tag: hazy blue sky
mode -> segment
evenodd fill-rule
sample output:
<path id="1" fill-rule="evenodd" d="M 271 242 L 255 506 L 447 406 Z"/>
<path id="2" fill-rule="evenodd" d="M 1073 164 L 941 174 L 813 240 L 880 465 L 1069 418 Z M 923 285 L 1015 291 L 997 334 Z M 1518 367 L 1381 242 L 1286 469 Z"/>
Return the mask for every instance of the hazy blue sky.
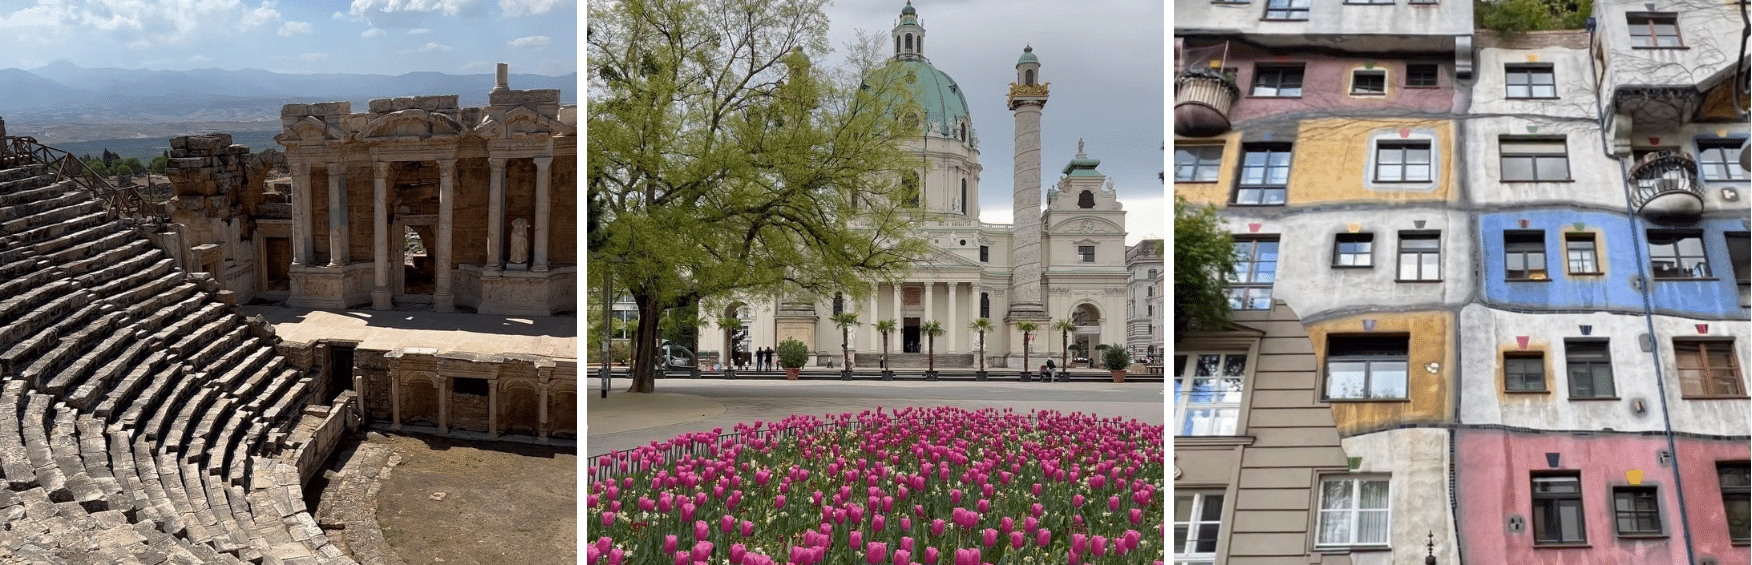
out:
<path id="1" fill-rule="evenodd" d="M 1042 183 L 1049 187 L 1056 183 L 1060 171 L 1075 156 L 1078 138 L 1085 139 L 1087 156 L 1102 160 L 1099 170 L 1113 179 L 1127 213 L 1128 244 L 1146 237 L 1165 237 L 1166 192 L 1157 175 L 1163 170 L 1165 133 L 1164 84 L 1166 27 L 1165 3 L 1159 0 L 1112 0 L 1093 2 L 1057 0 L 913 0 L 926 33 L 924 56 L 958 83 L 965 95 L 980 143 L 982 221 L 1008 223 L 1012 215 L 1013 116 L 1006 107 L 1005 96 L 1016 75 L 1014 67 L 1025 46 L 1031 45 L 1039 60 L 1041 80 L 1051 83 L 1051 94 L 1042 116 Z M 906 0 L 840 0 L 828 9 L 831 44 L 841 53 L 859 30 L 880 34 L 892 53 L 890 33 Z"/>
<path id="2" fill-rule="evenodd" d="M 85 68 L 110 67 L 163 70 L 257 68 L 290 73 L 340 72 L 390 74 L 425 71 L 465 74 L 492 72 L 495 62 L 509 62 L 513 73 L 560 75 L 578 70 L 577 2 L 569 0 L 357 0 L 352 2 L 261 0 L 0 0 L 0 35 L 7 47 L 0 51 L 0 68 L 35 68 L 63 59 Z"/>

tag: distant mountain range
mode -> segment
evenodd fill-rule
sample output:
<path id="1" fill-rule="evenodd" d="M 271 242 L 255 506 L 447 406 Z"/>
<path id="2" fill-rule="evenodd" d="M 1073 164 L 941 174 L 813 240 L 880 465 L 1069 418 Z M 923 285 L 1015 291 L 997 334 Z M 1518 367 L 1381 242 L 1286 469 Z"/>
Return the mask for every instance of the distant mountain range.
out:
<path id="1" fill-rule="evenodd" d="M 416 72 L 398 75 L 330 73 L 326 74 L 286 74 L 257 69 L 236 70 L 202 69 L 179 71 L 104 68 L 87 69 L 62 60 L 35 69 L 0 69 L 0 117 L 38 123 L 63 121 L 139 123 L 278 120 L 282 104 L 346 100 L 354 103 L 354 111 L 363 111 L 369 99 L 403 96 L 456 94 L 463 106 L 484 105 L 495 81 L 494 74 L 456 75 L 432 72 Z M 558 76 L 511 74 L 508 80 L 512 89 L 561 89 L 563 102 L 576 102 L 577 73 Z"/>

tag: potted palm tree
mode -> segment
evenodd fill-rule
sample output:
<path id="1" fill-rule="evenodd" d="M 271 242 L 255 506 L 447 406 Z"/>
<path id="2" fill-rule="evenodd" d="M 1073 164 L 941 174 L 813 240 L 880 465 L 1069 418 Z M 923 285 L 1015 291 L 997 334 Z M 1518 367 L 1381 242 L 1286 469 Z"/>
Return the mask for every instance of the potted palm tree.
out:
<path id="1" fill-rule="evenodd" d="M 927 338 L 928 350 L 928 369 L 925 374 L 926 380 L 938 380 L 938 375 L 934 368 L 934 338 L 945 333 L 939 322 L 933 320 L 920 324 L 919 333 Z"/>
<path id="2" fill-rule="evenodd" d="M 1130 355 L 1123 344 L 1111 344 L 1105 346 L 1102 355 L 1103 363 L 1111 374 L 1114 383 L 1123 383 L 1126 376 L 1126 369 L 1130 362 Z"/>
<path id="3" fill-rule="evenodd" d="M 785 369 L 787 380 L 798 380 L 801 368 L 807 363 L 808 355 L 808 348 L 804 343 L 795 339 L 786 339 L 778 345 L 776 352 L 780 366 Z"/>
<path id="4" fill-rule="evenodd" d="M 1061 356 L 1060 365 L 1061 371 L 1066 371 L 1066 378 L 1068 381 L 1068 370 L 1072 366 L 1069 362 L 1069 345 L 1068 336 L 1077 329 L 1075 323 L 1067 319 L 1059 319 L 1052 324 L 1051 328 L 1061 331 Z"/>
<path id="5" fill-rule="evenodd" d="M 896 330 L 897 324 L 895 320 L 891 319 L 877 321 L 873 328 L 881 334 L 883 351 L 881 360 L 882 370 L 881 372 L 883 380 L 893 380 L 893 372 L 888 363 L 889 338 L 891 333 Z"/>
<path id="6" fill-rule="evenodd" d="M 851 380 L 852 376 L 853 362 L 849 349 L 849 329 L 860 325 L 855 312 L 843 312 L 832 315 L 829 319 L 842 331 L 842 354 L 843 368 L 840 374 L 842 380 Z"/>
<path id="7" fill-rule="evenodd" d="M 983 381 L 987 379 L 987 373 L 985 369 L 985 333 L 993 328 L 989 319 L 981 317 L 970 323 L 970 328 L 978 333 L 978 369 L 976 372 L 976 380 Z"/>
<path id="8" fill-rule="evenodd" d="M 725 361 L 724 373 L 726 378 L 731 380 L 738 379 L 735 368 L 738 361 L 735 357 L 736 353 L 736 343 L 726 343 L 725 350 L 726 354 L 729 358 Z M 733 337 L 742 327 L 742 322 L 739 318 L 732 316 L 724 316 L 717 319 L 717 325 Z"/>
<path id="9" fill-rule="evenodd" d="M 1040 329 L 1039 324 L 1031 321 L 1022 321 L 1016 323 L 1017 329 L 1023 333 L 1024 358 L 1021 370 L 1021 381 L 1026 382 L 1032 380 L 1032 373 L 1030 369 L 1030 345 L 1032 336 L 1034 332 Z"/>

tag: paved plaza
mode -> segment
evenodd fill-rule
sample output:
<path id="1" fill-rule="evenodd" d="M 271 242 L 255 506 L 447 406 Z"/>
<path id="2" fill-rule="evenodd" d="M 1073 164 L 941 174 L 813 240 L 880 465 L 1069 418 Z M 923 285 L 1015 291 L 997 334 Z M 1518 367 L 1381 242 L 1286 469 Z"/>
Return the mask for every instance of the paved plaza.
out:
<path id="1" fill-rule="evenodd" d="M 774 421 L 793 414 L 824 414 L 912 406 L 955 406 L 967 409 L 1010 408 L 1023 412 L 1036 409 L 1091 413 L 1104 417 L 1120 416 L 1158 425 L 1164 423 L 1164 389 L 1162 383 L 1109 383 L 829 381 L 793 381 L 658 379 L 655 394 L 622 393 L 629 383 L 624 379 L 614 379 L 608 398 L 600 398 L 599 380 L 590 378 L 586 390 L 586 451 L 592 456 L 666 440 L 683 433 L 731 427 L 740 422 Z"/>

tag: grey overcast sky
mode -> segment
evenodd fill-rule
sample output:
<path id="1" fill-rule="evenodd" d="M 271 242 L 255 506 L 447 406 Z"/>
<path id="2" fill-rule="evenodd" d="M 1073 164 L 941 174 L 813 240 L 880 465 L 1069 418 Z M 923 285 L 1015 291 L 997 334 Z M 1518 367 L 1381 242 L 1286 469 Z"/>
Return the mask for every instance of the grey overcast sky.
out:
<path id="1" fill-rule="evenodd" d="M 560 76 L 578 70 L 578 4 L 572 0 L 203 0 L 0 0 L 0 36 L 8 48 L 0 51 L 0 68 L 34 69 L 62 59 L 81 67 L 165 70 L 256 68 L 288 73 L 360 73 L 398 75 L 418 71 L 464 74 L 491 73 L 496 62 L 509 62 L 512 72 Z"/>
<path id="2" fill-rule="evenodd" d="M 1166 3 L 1160 0 L 1115 0 L 1095 2 L 1056 0 L 913 0 L 926 33 L 925 56 L 963 88 L 980 141 L 982 221 L 1009 223 L 1012 215 L 1013 116 L 1005 106 L 1005 96 L 1024 46 L 1031 45 L 1039 59 L 1041 80 L 1051 83 L 1051 94 L 1042 116 L 1042 173 L 1044 188 L 1056 183 L 1060 170 L 1075 156 L 1079 137 L 1085 140 L 1088 157 L 1102 160 L 1099 170 L 1112 179 L 1127 212 L 1128 244 L 1147 238 L 1166 237 L 1166 190 L 1157 175 L 1164 170 Z M 829 34 L 836 63 L 860 30 L 888 38 L 906 0 L 842 0 L 827 9 L 830 20 Z"/>

